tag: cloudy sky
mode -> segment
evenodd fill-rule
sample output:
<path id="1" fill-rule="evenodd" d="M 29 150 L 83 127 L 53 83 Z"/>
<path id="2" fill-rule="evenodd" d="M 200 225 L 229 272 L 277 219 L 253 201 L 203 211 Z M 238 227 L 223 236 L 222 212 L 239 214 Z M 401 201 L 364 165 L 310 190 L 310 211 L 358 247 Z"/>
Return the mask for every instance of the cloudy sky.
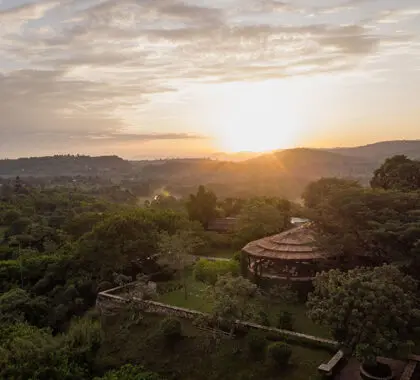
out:
<path id="1" fill-rule="evenodd" d="M 262 150 L 298 146 L 350 146 L 382 140 L 420 138 L 420 0 L 66 0 L 0 0 L 0 157 L 10 157 L 64 153 L 116 154 L 129 158 L 159 156 L 202 155 L 214 151 Z"/>

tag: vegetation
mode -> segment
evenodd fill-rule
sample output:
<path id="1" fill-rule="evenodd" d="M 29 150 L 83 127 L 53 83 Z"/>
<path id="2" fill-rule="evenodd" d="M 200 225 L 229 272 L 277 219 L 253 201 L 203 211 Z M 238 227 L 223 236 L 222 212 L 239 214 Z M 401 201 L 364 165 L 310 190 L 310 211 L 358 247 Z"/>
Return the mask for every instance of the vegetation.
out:
<path id="1" fill-rule="evenodd" d="M 25 167 L 28 173 L 55 173 L 60 166 L 70 176 L 10 178 L 0 180 L 0 378 L 10 379 L 131 380 L 186 379 L 274 379 L 280 377 L 290 380 L 311 378 L 319 364 L 327 360 L 330 353 L 305 347 L 301 339 L 279 332 L 263 335 L 235 330 L 235 320 L 240 319 L 324 337 L 333 337 L 349 347 L 355 356 L 369 364 L 376 355 L 401 354 L 410 349 L 418 339 L 419 310 L 417 281 L 420 277 L 420 200 L 417 182 L 417 162 L 400 156 L 389 159 L 375 172 L 371 188 L 362 187 L 367 181 L 324 178 L 311 184 L 304 193 L 305 208 L 281 198 L 285 186 L 289 194 L 299 195 L 314 164 L 308 157 L 325 166 L 322 170 L 333 174 L 347 166 L 346 159 L 335 161 L 339 153 L 299 150 L 291 152 L 280 152 L 243 163 L 220 163 L 209 160 L 167 161 L 156 163 L 129 163 L 121 159 L 60 156 L 46 159 L 0 162 L 0 168 L 15 174 Z M 263 290 L 239 275 L 240 254 L 233 254 L 249 241 L 290 228 L 291 215 L 309 216 L 317 232 L 317 244 L 323 249 L 340 254 L 337 260 L 319 262 L 319 269 L 326 270 L 317 277 L 308 302 L 310 321 L 292 286 L 273 286 Z M 213 317 L 207 324 L 195 325 L 188 321 L 143 314 L 132 298 L 135 294 L 208 313 Z M 128 304 L 114 315 L 103 314 L 100 318 L 93 308 L 98 292 L 138 280 L 137 294 L 130 291 Z M 206 230 L 215 217 L 236 217 L 236 229 L 223 234 Z M 277 170 L 261 174 L 261 165 L 275 169 L 300 168 L 306 177 L 300 180 L 289 178 L 279 185 Z M 214 172 L 215 184 L 195 188 L 199 177 Z M 197 260 L 197 255 L 211 256 L 221 252 L 232 260 L 222 261 Z M 184 173 L 185 183 L 176 182 L 177 173 Z M 217 180 L 224 184 L 216 196 Z M 228 188 L 235 180 L 240 182 L 237 188 Z M 157 296 L 149 281 L 157 284 Z"/>
<path id="2" fill-rule="evenodd" d="M 200 240 L 193 235 L 191 231 L 187 231 L 183 230 L 171 235 L 166 232 L 162 233 L 160 236 L 158 244 L 159 260 L 160 264 L 166 265 L 170 268 L 179 273 L 182 279 L 185 299 L 188 297 L 187 283 L 186 279 L 187 275 L 187 271 L 194 261 L 194 259 L 192 255 L 196 249 L 196 247 L 200 245 Z"/>
<path id="3" fill-rule="evenodd" d="M 267 198 L 255 198 L 246 202 L 238 216 L 238 219 L 236 227 L 235 244 L 238 249 L 242 247 L 247 243 L 254 240 L 281 232 L 290 227 L 290 217 L 291 205 L 289 201 L 276 198 Z"/>
<path id="4" fill-rule="evenodd" d="M 334 270 L 318 275 L 315 281 L 315 290 L 309 296 L 310 317 L 316 321 L 330 327 L 335 338 L 346 346 L 363 362 L 375 362 L 377 356 L 399 353 L 413 345 L 414 329 L 418 324 L 420 312 L 416 307 L 416 298 L 417 284 L 413 279 L 402 274 L 396 267 L 386 265 L 372 269 L 359 268 L 345 272 Z"/>
<path id="5" fill-rule="evenodd" d="M 225 275 L 229 273 L 233 276 L 238 276 L 240 271 L 239 264 L 236 260 L 222 261 L 217 261 L 204 259 L 200 259 L 194 266 L 194 275 L 196 280 L 201 281 L 207 284 L 211 285 L 215 285 L 219 277 Z"/>
<path id="6" fill-rule="evenodd" d="M 374 175 L 370 183 L 373 188 L 381 188 L 387 190 L 412 191 L 420 190 L 420 161 L 411 160 L 403 155 L 397 155 L 387 159 L 374 173 Z"/>
<path id="7" fill-rule="evenodd" d="M 292 352 L 292 350 L 290 346 L 284 343 L 280 342 L 276 342 L 271 344 L 268 346 L 268 354 L 269 356 L 275 364 L 281 368 L 284 368 L 285 365 L 287 365 L 290 359 Z"/>

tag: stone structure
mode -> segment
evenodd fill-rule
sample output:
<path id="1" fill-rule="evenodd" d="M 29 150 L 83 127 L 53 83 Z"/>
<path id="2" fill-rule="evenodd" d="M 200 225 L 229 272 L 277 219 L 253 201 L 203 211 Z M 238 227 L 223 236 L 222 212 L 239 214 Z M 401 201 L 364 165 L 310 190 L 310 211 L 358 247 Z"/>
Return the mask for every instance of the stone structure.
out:
<path id="1" fill-rule="evenodd" d="M 244 258 L 248 271 L 256 276 L 256 277 L 291 282 L 298 282 L 311 283 L 315 276 L 319 268 L 319 262 L 332 256 L 317 248 L 314 242 L 314 234 L 311 228 L 311 223 L 306 223 L 279 234 L 251 242 L 242 249 Z"/>
<path id="2" fill-rule="evenodd" d="M 97 297 L 96 306 L 102 315 L 109 315 L 116 314 L 125 305 L 131 301 L 135 303 L 141 310 L 147 313 L 177 317 L 190 320 L 194 320 L 198 317 L 206 316 L 209 317 L 209 314 L 204 313 L 194 310 L 174 306 L 149 300 L 143 300 L 129 294 L 136 294 L 131 292 L 137 283 L 132 283 L 99 293 Z M 294 340 L 320 346 L 334 350 L 338 348 L 338 343 L 332 340 L 317 337 L 301 333 L 264 326 L 255 323 L 237 320 L 235 323 L 237 327 L 247 330 L 258 330 L 270 334 L 281 336 L 286 339 Z"/>

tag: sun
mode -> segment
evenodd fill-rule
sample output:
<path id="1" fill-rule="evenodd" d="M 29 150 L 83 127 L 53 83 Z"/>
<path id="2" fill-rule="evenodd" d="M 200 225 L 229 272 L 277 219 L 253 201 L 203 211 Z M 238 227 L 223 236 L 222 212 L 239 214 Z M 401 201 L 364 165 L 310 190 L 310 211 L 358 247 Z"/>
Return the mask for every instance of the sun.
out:
<path id="1" fill-rule="evenodd" d="M 224 102 L 217 119 L 217 128 L 216 137 L 222 150 L 230 152 L 238 152 L 243 151 L 260 152 L 291 147 L 295 145 L 300 133 L 299 111 L 297 105 L 293 103 L 284 91 L 268 86 L 255 86 L 245 88 L 241 87 L 224 95 Z"/>

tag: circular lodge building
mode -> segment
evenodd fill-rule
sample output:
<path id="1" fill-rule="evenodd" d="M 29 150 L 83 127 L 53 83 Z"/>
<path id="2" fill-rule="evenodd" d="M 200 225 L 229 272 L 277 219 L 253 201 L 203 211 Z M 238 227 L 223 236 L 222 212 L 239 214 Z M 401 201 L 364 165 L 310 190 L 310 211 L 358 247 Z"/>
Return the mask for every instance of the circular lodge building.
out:
<path id="1" fill-rule="evenodd" d="M 317 248 L 314 243 L 314 234 L 311 228 L 311 223 L 306 223 L 276 235 L 260 239 L 249 243 L 242 250 L 244 263 L 247 267 L 248 273 L 253 274 L 255 278 L 284 281 L 291 283 L 311 283 L 319 269 L 320 261 L 327 259 L 331 256 Z"/>

